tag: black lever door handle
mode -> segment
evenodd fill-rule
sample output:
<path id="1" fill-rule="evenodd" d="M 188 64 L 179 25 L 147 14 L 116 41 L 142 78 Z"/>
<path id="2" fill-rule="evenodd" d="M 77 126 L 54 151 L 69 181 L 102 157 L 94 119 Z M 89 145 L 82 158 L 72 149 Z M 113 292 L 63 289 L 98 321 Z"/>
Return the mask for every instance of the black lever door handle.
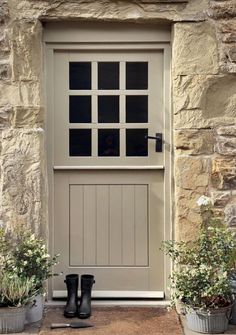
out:
<path id="1" fill-rule="evenodd" d="M 147 135 L 146 134 L 145 139 L 154 139 L 156 142 L 156 152 L 162 152 L 162 146 L 163 142 L 162 133 L 156 133 L 156 136 L 151 136 Z"/>

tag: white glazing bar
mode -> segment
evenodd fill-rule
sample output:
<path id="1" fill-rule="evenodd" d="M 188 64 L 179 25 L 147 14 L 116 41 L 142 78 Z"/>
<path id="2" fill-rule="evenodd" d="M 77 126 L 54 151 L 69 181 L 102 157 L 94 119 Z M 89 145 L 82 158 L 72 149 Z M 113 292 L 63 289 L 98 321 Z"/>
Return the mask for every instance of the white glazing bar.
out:
<path id="1" fill-rule="evenodd" d="M 92 76 L 92 90 L 97 90 L 97 84 L 98 78 L 97 80 L 98 76 L 97 77 L 98 70 L 97 63 L 98 62 L 94 61 L 92 63 L 92 72 L 91 70 Z"/>
<path id="2" fill-rule="evenodd" d="M 98 140 L 97 129 L 92 129 L 92 144 L 91 142 L 92 148 L 92 155 L 93 157 L 97 157 L 98 153 Z"/>
<path id="3" fill-rule="evenodd" d="M 120 129 L 120 157 L 125 157 L 126 155 L 126 148 L 125 146 L 126 142 L 125 133 L 125 129 Z"/>
<path id="4" fill-rule="evenodd" d="M 120 63 L 120 90 L 125 90 L 125 62 L 123 61 L 121 62 Z"/>
<path id="5" fill-rule="evenodd" d="M 98 120 L 98 109 L 97 98 L 97 94 L 96 96 L 93 91 L 93 94 L 91 91 L 92 95 L 92 107 L 91 105 L 92 111 L 91 110 L 92 114 L 92 121 L 93 125 L 96 124 L 97 124 Z"/>
<path id="6" fill-rule="evenodd" d="M 121 124 L 125 124 L 126 120 L 126 103 L 125 98 L 126 100 L 125 94 L 121 94 L 120 97 L 120 122 Z"/>

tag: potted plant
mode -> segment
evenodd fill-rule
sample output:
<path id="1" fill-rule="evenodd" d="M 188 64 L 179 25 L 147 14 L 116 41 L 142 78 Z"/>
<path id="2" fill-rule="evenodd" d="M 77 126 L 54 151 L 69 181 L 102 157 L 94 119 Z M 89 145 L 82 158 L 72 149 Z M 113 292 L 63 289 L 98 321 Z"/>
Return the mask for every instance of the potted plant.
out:
<path id="1" fill-rule="evenodd" d="M 15 228 L 14 233 L 10 231 L 5 231 L 2 227 L 0 230 L 0 261 L 1 273 L 7 273 L 9 278 L 13 278 L 10 282 L 14 279 L 16 282 L 18 279 L 18 285 L 26 283 L 31 283 L 30 288 L 24 301 L 27 301 L 26 318 L 27 323 L 41 320 L 43 313 L 43 298 L 45 287 L 45 280 L 53 276 L 52 266 L 57 263 L 58 255 L 51 257 L 48 253 L 44 240 L 35 236 L 30 230 L 25 228 L 22 223 L 17 225 L 19 226 Z M 2 303 L 6 304 L 6 300 Z"/>
<path id="2" fill-rule="evenodd" d="M 234 298 L 234 302 L 232 308 L 231 314 L 230 323 L 236 325 L 236 301 L 235 296 L 236 298 L 236 268 L 234 263 L 230 272 L 229 276 L 231 289 Z"/>
<path id="3" fill-rule="evenodd" d="M 26 279 L 30 279 L 34 285 L 30 294 L 31 296 L 26 313 L 26 323 L 36 322 L 42 319 L 43 313 L 45 286 L 45 281 L 49 278 L 56 275 L 56 274 L 52 272 L 52 266 L 58 263 L 59 254 L 52 257 L 48 254 L 47 248 L 44 240 L 35 236 L 31 231 L 19 226 L 15 234 L 11 239 L 11 243 L 13 246 L 7 258 L 6 265 L 7 270 L 16 274 L 21 278 Z"/>
<path id="4" fill-rule="evenodd" d="M 0 276 L 0 333 L 13 333 L 22 332 L 24 328 L 25 319 L 26 313 L 26 306 L 30 299 L 34 291 L 34 283 L 32 279 L 19 277 L 19 276 L 10 272 L 10 273 L 3 269 Z"/>
<path id="5" fill-rule="evenodd" d="M 208 197 L 202 196 L 198 201 L 202 218 L 202 224 L 199 235 L 196 240 L 185 242 L 167 241 L 163 242 L 163 249 L 172 259 L 174 263 L 174 269 L 170 278 L 172 293 L 172 304 L 175 305 L 179 301 L 184 304 L 186 315 L 187 325 L 191 330 L 204 333 L 219 333 L 223 332 L 227 329 L 232 305 L 232 293 L 230 284 L 229 273 L 231 268 L 232 260 L 235 257 L 236 243 L 233 233 L 224 226 L 219 219 L 214 217 L 213 208 L 211 201 Z"/>

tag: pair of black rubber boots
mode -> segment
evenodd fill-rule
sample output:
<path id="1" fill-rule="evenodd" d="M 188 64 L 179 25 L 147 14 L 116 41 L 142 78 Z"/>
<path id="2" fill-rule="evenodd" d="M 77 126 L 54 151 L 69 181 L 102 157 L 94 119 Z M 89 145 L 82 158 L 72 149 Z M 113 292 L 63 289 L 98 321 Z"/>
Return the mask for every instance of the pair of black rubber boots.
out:
<path id="1" fill-rule="evenodd" d="M 65 282 L 67 287 L 67 301 L 66 306 L 64 312 L 64 317 L 70 318 L 78 316 L 79 318 L 84 319 L 90 317 L 91 313 L 91 293 L 93 284 L 95 283 L 94 276 L 92 275 L 85 274 L 81 276 L 81 295 L 80 304 L 78 307 L 78 290 L 79 276 L 76 274 L 71 274 L 66 276 Z"/>

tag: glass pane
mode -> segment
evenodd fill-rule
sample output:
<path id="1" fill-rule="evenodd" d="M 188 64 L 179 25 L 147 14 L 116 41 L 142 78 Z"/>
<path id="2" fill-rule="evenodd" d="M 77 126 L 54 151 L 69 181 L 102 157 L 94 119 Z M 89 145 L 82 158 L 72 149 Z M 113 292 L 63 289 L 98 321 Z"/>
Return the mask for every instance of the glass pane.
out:
<path id="1" fill-rule="evenodd" d="M 70 96 L 69 99 L 69 122 L 72 123 L 90 123 L 91 121 L 91 96 Z"/>
<path id="2" fill-rule="evenodd" d="M 148 135 L 148 129 L 127 129 L 126 132 L 126 156 L 148 156 L 148 148 L 147 139 L 145 139 L 145 136 Z"/>
<path id="3" fill-rule="evenodd" d="M 72 90 L 91 89 L 91 62 L 70 62 L 69 65 L 69 81 L 70 89 Z"/>
<path id="4" fill-rule="evenodd" d="M 99 62 L 98 65 L 98 89 L 119 89 L 119 62 Z"/>
<path id="5" fill-rule="evenodd" d="M 69 148 L 70 156 L 91 156 L 91 129 L 70 129 L 69 132 Z"/>
<path id="6" fill-rule="evenodd" d="M 119 96 L 98 96 L 98 122 L 101 123 L 119 123 Z"/>
<path id="7" fill-rule="evenodd" d="M 119 129 L 99 129 L 98 132 L 98 155 L 101 156 L 119 156 L 119 133 Z"/>
<path id="8" fill-rule="evenodd" d="M 126 122 L 129 123 L 143 123 L 148 122 L 148 96 L 126 96 Z"/>
<path id="9" fill-rule="evenodd" d="M 148 62 L 126 62 L 126 89 L 147 89 L 148 87 Z"/>

